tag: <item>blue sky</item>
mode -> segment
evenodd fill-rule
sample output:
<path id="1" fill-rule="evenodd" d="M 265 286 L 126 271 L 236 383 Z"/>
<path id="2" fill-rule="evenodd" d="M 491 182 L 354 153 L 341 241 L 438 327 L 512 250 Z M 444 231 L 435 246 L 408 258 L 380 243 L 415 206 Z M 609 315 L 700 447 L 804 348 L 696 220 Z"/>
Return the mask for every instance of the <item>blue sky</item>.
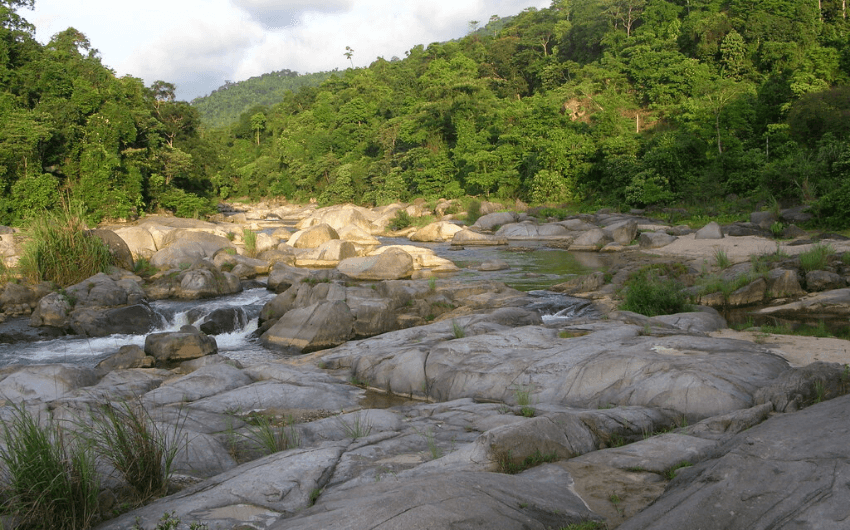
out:
<path id="1" fill-rule="evenodd" d="M 491 15 L 509 16 L 529 7 L 549 7 L 551 0 L 146 0 L 35 0 L 35 11 L 22 10 L 19 14 L 37 26 L 37 40 L 45 43 L 55 34 L 71 26 L 85 34 L 104 62 L 118 74 L 140 77 L 148 84 L 160 79 L 177 84 L 177 97 L 188 100 L 207 94 L 228 80 L 237 81 L 275 70 L 288 69 L 304 73 L 350 67 L 344 55 L 346 45 L 354 49 L 354 66 L 366 66 L 379 57 L 404 57 L 404 53 L 415 45 L 447 40 L 465 35 L 469 20 L 487 21 Z"/>

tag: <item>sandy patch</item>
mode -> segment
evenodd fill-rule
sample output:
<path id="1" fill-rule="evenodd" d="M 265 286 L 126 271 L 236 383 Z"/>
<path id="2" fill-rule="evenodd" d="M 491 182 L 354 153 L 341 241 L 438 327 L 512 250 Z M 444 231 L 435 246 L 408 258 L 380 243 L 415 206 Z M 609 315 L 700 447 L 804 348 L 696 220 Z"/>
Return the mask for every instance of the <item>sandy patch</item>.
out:
<path id="1" fill-rule="evenodd" d="M 713 337 L 738 339 L 761 344 L 774 353 L 786 359 L 792 366 L 799 367 L 818 361 L 846 364 L 850 364 L 850 341 L 833 338 L 822 338 L 769 334 L 766 335 L 756 331 L 737 331 L 730 329 L 725 329 L 709 334 Z"/>
<path id="2" fill-rule="evenodd" d="M 726 237 L 716 240 L 695 240 L 695 234 L 690 234 L 679 237 L 676 241 L 664 247 L 646 250 L 647 253 L 666 256 L 679 256 L 692 259 L 705 259 L 711 262 L 717 249 L 723 250 L 733 264 L 748 261 L 752 255 L 758 255 L 775 253 L 778 249 L 790 256 L 798 255 L 811 249 L 815 244 L 797 245 L 793 246 L 767 238 L 755 236 L 744 236 Z M 821 243 L 828 243 L 839 253 L 850 251 L 850 241 L 825 240 Z"/>

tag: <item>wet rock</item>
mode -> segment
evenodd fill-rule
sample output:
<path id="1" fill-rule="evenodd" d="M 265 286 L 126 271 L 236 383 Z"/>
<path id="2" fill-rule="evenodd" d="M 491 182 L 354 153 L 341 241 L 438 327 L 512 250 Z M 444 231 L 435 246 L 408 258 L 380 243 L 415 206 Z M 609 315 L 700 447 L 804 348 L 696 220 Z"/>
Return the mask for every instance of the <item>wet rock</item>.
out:
<path id="1" fill-rule="evenodd" d="M 144 351 L 141 347 L 134 345 L 127 345 L 121 347 L 116 353 L 99 362 L 96 366 L 96 371 L 100 374 L 104 374 L 116 370 L 122 370 L 134 368 L 150 368 L 154 366 L 155 362 L 154 358 L 146 355 Z"/>
<path id="2" fill-rule="evenodd" d="M 230 333 L 244 329 L 248 322 L 248 316 L 245 310 L 240 307 L 230 307 L 226 308 L 217 308 L 204 317 L 200 323 L 195 323 L 200 331 L 208 335 L 216 335 Z"/>
<path id="3" fill-rule="evenodd" d="M 509 264 L 503 260 L 489 260 L 491 261 L 486 261 L 480 264 L 477 268 L 480 271 L 499 271 L 511 269 L 510 268 Z"/>
<path id="4" fill-rule="evenodd" d="M 75 334 L 91 337 L 103 337 L 115 334 L 138 335 L 146 333 L 159 323 L 160 319 L 147 303 L 110 309 L 90 308 L 83 307 L 71 311 L 69 325 Z"/>
<path id="5" fill-rule="evenodd" d="M 144 350 L 146 354 L 153 356 L 159 362 L 171 362 L 187 360 L 217 353 L 217 345 L 215 339 L 198 331 L 184 331 L 178 332 L 168 332 L 151 334 L 146 337 Z"/>

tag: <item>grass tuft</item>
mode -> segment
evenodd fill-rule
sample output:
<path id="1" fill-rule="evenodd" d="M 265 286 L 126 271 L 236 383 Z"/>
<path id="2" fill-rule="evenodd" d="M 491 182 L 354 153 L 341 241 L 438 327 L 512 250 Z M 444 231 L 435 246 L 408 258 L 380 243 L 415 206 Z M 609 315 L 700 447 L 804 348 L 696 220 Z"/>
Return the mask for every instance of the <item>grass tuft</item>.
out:
<path id="1" fill-rule="evenodd" d="M 558 457 L 556 453 L 542 454 L 539 449 L 532 454 L 528 456 L 521 461 L 517 462 L 512 456 L 511 451 L 503 452 L 496 455 L 497 471 L 501 473 L 510 474 L 517 474 L 530 468 L 535 467 L 544 463 L 549 463 L 557 461 Z"/>
<path id="2" fill-rule="evenodd" d="M 801 269 L 807 272 L 811 271 L 824 269 L 827 265 L 829 256 L 835 253 L 834 248 L 828 244 L 817 243 L 810 250 L 800 254 L 799 257 Z"/>
<path id="3" fill-rule="evenodd" d="M 97 513 L 99 486 L 94 455 L 82 440 L 69 438 L 52 418 L 43 425 L 22 406 L 13 407 L 11 419 L 3 423 L 3 446 L 0 450 L 0 457 L 6 469 L 3 482 L 4 511 L 17 517 L 19 524 L 15 527 L 26 528 L 72 530 L 89 528 Z"/>
<path id="4" fill-rule="evenodd" d="M 168 483 L 172 473 L 172 464 L 180 445 L 182 422 L 177 422 L 171 431 L 157 425 L 140 403 L 130 403 L 125 401 L 116 404 L 108 403 L 103 405 L 98 412 L 93 415 L 92 425 L 83 427 L 85 434 L 106 460 L 119 472 L 134 491 L 139 502 L 143 503 L 155 496 L 161 496 L 167 493 Z"/>
<path id="5" fill-rule="evenodd" d="M 256 256 L 257 252 L 257 237 L 256 233 L 249 229 L 243 227 L 243 241 L 245 249 L 247 255 L 252 258 Z"/>
<path id="6" fill-rule="evenodd" d="M 368 436 L 371 432 L 372 426 L 365 414 L 356 413 L 352 417 L 351 423 L 345 420 L 341 416 L 337 416 L 337 420 L 345 435 L 355 441 L 360 438 Z"/>
<path id="7" fill-rule="evenodd" d="M 301 443 L 299 431 L 294 426 L 292 421 L 284 421 L 276 426 L 267 415 L 257 415 L 253 417 L 255 427 L 249 430 L 248 434 L 242 435 L 247 439 L 260 447 L 268 454 L 274 453 L 298 447 Z"/>
<path id="8" fill-rule="evenodd" d="M 657 271 L 651 268 L 645 268 L 634 274 L 626 283 L 627 288 L 625 298 L 619 309 L 630 311 L 648 316 L 653 316 L 677 313 L 687 311 L 688 296 L 683 292 L 683 286 L 679 281 L 661 276 Z"/>
<path id="9" fill-rule="evenodd" d="M 727 268 L 732 264 L 728 256 L 724 250 L 720 248 L 715 248 L 714 254 L 716 265 L 721 269 L 725 269 Z"/>
<path id="10" fill-rule="evenodd" d="M 25 240 L 18 266 L 22 276 L 32 283 L 48 281 L 63 287 L 77 283 L 100 272 L 105 272 L 109 266 L 113 264 L 113 259 L 106 244 L 97 237 L 90 234 L 81 210 L 72 212 L 68 206 L 61 210 L 50 212 L 31 220 L 24 230 Z"/>

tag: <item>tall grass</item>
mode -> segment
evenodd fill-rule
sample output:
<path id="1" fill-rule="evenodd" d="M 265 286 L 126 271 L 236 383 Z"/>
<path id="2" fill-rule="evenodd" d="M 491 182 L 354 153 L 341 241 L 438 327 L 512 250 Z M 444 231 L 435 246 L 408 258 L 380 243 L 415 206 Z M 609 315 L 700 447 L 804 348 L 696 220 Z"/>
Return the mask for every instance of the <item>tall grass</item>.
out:
<path id="1" fill-rule="evenodd" d="M 73 439 L 65 434 L 56 422 L 51 419 L 42 425 L 37 417 L 33 417 L 23 406 L 14 407 L 11 419 L 3 423 L 4 446 L 0 451 L 0 457 L 6 468 L 3 486 L 3 510 L 19 518 L 19 528 L 74 530 L 89 528 L 98 511 L 99 482 L 93 452 L 79 439 Z"/>
<path id="2" fill-rule="evenodd" d="M 266 453 L 270 454 L 298 447 L 300 444 L 300 435 L 298 430 L 294 426 L 292 421 L 283 420 L 279 425 L 273 424 L 270 418 L 264 415 L 257 415 L 254 420 L 257 426 L 244 435 L 247 439 L 263 449 Z"/>
<path id="3" fill-rule="evenodd" d="M 801 253 L 799 257 L 801 269 L 807 272 L 809 271 L 820 270 L 824 269 L 827 265 L 829 256 L 835 253 L 834 249 L 831 245 L 819 243 L 815 245 L 808 251 Z"/>
<path id="4" fill-rule="evenodd" d="M 163 495 L 167 492 L 168 482 L 172 473 L 172 465 L 180 445 L 181 422 L 175 423 L 172 430 L 157 425 L 146 410 L 138 403 L 121 402 L 117 404 L 105 404 L 93 417 L 92 425 L 84 428 L 86 434 L 101 455 L 120 473 L 135 492 L 139 502 L 144 502 L 153 497 Z"/>
<path id="5" fill-rule="evenodd" d="M 257 237 L 256 233 L 249 229 L 243 227 L 243 240 L 246 253 L 249 257 L 255 257 L 257 253 Z"/>
<path id="6" fill-rule="evenodd" d="M 33 283 L 44 281 L 53 282 L 62 287 L 77 283 L 99 272 L 104 272 L 112 264 L 113 260 L 108 248 L 104 242 L 89 233 L 81 210 L 73 211 L 67 206 L 61 210 L 50 212 L 31 220 L 24 230 L 25 240 L 19 265 L 19 269 L 23 277 Z"/>

